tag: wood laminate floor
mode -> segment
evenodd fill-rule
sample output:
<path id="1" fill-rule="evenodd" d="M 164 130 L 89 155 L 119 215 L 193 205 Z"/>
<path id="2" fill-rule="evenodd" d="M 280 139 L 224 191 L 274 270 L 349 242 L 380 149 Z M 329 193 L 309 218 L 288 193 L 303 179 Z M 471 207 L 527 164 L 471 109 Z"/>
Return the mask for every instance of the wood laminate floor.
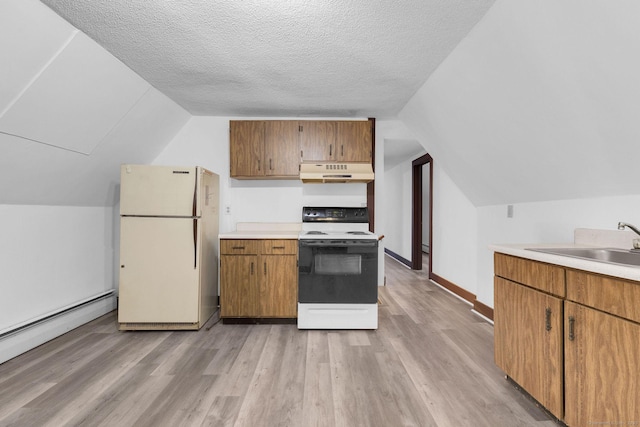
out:
<path id="1" fill-rule="evenodd" d="M 295 325 L 227 325 L 219 324 L 193 332 L 117 332 L 115 313 L 108 314 L 18 357 L 0 365 L 0 426 L 315 426 L 471 426 L 475 427 L 556 426 L 556 422 L 509 382 L 493 362 L 493 326 L 471 312 L 470 306 L 429 282 L 423 272 L 414 272 L 386 256 L 387 287 L 380 288 L 379 329 L 375 331 L 299 331 Z"/>

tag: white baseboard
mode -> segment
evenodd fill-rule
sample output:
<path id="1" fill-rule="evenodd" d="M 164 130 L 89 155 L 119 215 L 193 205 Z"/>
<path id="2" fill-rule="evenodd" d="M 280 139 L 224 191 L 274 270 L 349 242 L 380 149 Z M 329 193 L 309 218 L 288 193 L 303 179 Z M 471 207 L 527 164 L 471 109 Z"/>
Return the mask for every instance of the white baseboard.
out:
<path id="1" fill-rule="evenodd" d="M 0 364 L 30 350 L 44 343 L 116 309 L 117 305 L 116 295 L 111 295 L 97 300 L 77 308 L 65 312 L 20 330 L 14 333 L 3 336 L 0 340 Z"/>

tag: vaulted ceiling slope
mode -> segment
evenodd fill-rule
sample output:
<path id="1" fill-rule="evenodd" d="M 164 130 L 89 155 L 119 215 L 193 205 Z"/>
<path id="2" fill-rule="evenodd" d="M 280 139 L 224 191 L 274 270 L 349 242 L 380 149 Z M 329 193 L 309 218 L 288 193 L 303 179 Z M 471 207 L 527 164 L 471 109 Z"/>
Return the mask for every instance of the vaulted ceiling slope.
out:
<path id="1" fill-rule="evenodd" d="M 93 41 L 37 0 L 1 0 L 0 5 L 0 135 L 0 204 L 28 204 L 86 206 L 113 206 L 118 199 L 119 167 L 120 163 L 150 163 L 191 116 L 184 110 Z"/>
<path id="2" fill-rule="evenodd" d="M 454 1 L 448 0 L 389 0 L 367 1 L 323 0 L 289 0 L 275 1 L 253 0 L 192 1 L 182 0 L 115 0 L 103 1 L 41 0 L 48 6 L 99 43 L 156 88 L 194 115 L 228 116 L 393 117 L 486 12 L 495 0 Z"/>
<path id="3" fill-rule="evenodd" d="M 640 3 L 636 0 L 620 0 L 616 2 L 555 0 L 529 1 L 498 0 L 482 20 L 442 64 L 399 114 L 400 119 L 416 134 L 429 151 L 476 206 L 620 195 L 640 194 L 638 175 L 640 156 L 640 77 Z"/>

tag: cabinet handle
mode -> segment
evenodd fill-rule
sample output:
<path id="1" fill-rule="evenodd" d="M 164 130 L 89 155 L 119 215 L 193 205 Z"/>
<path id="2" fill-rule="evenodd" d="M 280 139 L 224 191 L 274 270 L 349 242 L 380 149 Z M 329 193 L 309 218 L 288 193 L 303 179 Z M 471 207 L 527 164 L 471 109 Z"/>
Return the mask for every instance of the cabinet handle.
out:
<path id="1" fill-rule="evenodd" d="M 330 144 L 330 151 L 329 155 L 332 156 L 332 144 Z"/>
<path id="2" fill-rule="evenodd" d="M 267 272 L 267 266 L 265 261 L 264 266 L 264 273 L 266 276 Z"/>
<path id="3" fill-rule="evenodd" d="M 573 316 L 569 316 L 568 321 L 569 319 L 569 339 L 570 341 L 574 341 L 575 337 L 574 328 L 575 321 L 575 317 Z"/>
<path id="4" fill-rule="evenodd" d="M 344 145 L 341 145 L 341 156 L 344 157 Z"/>
<path id="5" fill-rule="evenodd" d="M 254 264 L 255 263 L 251 262 L 251 270 L 250 272 L 252 276 L 254 273 Z"/>
<path id="6" fill-rule="evenodd" d="M 245 248 L 245 246 L 233 246 L 232 249 L 235 250 L 244 250 Z"/>
<path id="7" fill-rule="evenodd" d="M 280 249 L 284 250 L 285 248 L 285 246 L 272 246 L 272 249 Z"/>
<path id="8" fill-rule="evenodd" d="M 301 150 L 300 153 L 300 158 L 303 158 L 303 150 Z"/>
<path id="9" fill-rule="evenodd" d="M 272 160 L 270 157 L 269 162 L 269 169 L 272 170 L 273 170 L 272 164 Z"/>
<path id="10" fill-rule="evenodd" d="M 551 308 L 547 307 L 545 311 L 545 315 L 546 331 L 550 331 L 552 329 L 551 324 L 551 315 L 552 313 Z"/>
<path id="11" fill-rule="evenodd" d="M 261 160 L 258 160 L 258 171 L 261 171 Z"/>

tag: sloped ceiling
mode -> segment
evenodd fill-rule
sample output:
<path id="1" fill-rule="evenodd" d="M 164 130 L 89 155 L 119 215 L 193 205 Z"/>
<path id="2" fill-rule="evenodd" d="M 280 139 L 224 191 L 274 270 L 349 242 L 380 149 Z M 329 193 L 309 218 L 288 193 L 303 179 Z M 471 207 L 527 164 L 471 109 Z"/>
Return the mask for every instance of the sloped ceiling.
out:
<path id="1" fill-rule="evenodd" d="M 386 0 L 378 1 L 300 0 L 271 1 L 257 0 L 190 1 L 184 0 L 117 0 L 103 1 L 41 0 L 48 6 L 99 43 L 155 87 L 194 115 L 226 116 L 393 117 L 493 4 L 494 0 Z"/>
<path id="2" fill-rule="evenodd" d="M 117 201 L 120 163 L 150 163 L 191 116 L 184 110 L 144 80 L 88 37 L 36 0 L 2 0 L 0 6 L 0 124 L 0 203 L 84 206 L 113 206 Z"/>
<path id="3" fill-rule="evenodd" d="M 640 157 L 640 43 L 640 1 L 622 0 L 616 2 L 555 0 L 533 1 L 498 0 L 482 20 L 431 76 L 399 114 L 399 118 L 414 132 L 432 155 L 476 206 L 524 202 L 619 195 L 640 194 L 637 171 Z"/>

